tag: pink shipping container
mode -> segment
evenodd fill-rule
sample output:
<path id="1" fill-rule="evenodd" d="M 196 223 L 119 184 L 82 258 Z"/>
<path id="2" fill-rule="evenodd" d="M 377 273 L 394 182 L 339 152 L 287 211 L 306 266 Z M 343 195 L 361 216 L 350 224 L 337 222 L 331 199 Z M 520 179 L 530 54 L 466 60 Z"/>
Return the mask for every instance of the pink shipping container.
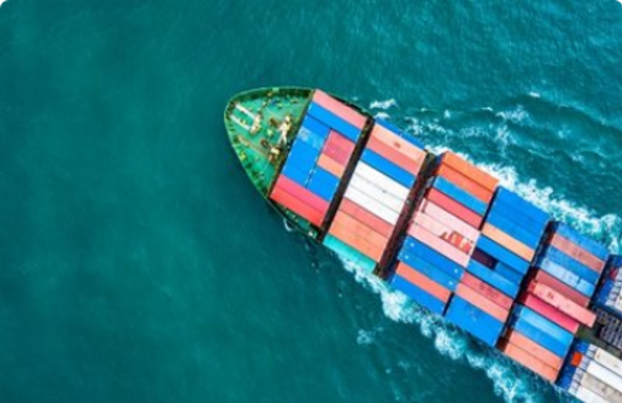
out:
<path id="1" fill-rule="evenodd" d="M 476 291 L 501 307 L 508 310 L 512 307 L 513 299 L 507 296 L 493 287 L 480 280 L 469 273 L 465 272 L 461 280 L 461 283 Z"/>
<path id="2" fill-rule="evenodd" d="M 495 303 L 464 284 L 460 283 L 455 292 L 458 296 L 492 316 L 503 323 L 506 321 L 509 314 L 509 310 L 501 307 Z"/>
<path id="3" fill-rule="evenodd" d="M 314 209 L 303 201 L 300 200 L 280 188 L 275 187 L 270 196 L 272 200 L 301 216 L 316 226 L 321 226 L 324 217 L 324 213 Z"/>
<path id="4" fill-rule="evenodd" d="M 560 311 L 556 308 L 548 304 L 535 296 L 529 294 L 525 294 L 517 301 L 519 302 L 570 332 L 574 334 L 577 332 L 580 325 L 577 321 Z"/>
<path id="5" fill-rule="evenodd" d="M 275 187 L 280 189 L 300 200 L 314 209 L 324 214 L 325 214 L 329 207 L 329 203 L 320 197 L 293 181 L 283 175 L 280 175 L 276 183 Z"/>
<path id="6" fill-rule="evenodd" d="M 417 175 L 421 169 L 421 165 L 417 162 L 386 144 L 371 136 L 367 144 L 367 148 L 368 148 L 394 163 L 412 174 Z"/>
<path id="7" fill-rule="evenodd" d="M 358 205 L 352 201 L 344 198 L 340 206 L 340 210 L 358 220 L 382 235 L 386 237 L 390 237 L 393 231 L 394 227 L 390 224 L 375 215 L 363 207 Z"/>
<path id="8" fill-rule="evenodd" d="M 361 129 L 365 124 L 367 119 L 361 114 L 356 111 L 352 108 L 346 105 L 320 90 L 316 90 L 314 94 L 313 101 L 328 110 L 337 115 L 357 128 Z"/>
<path id="9" fill-rule="evenodd" d="M 535 282 L 529 283 L 528 292 L 538 297 L 569 316 L 590 327 L 593 326 L 596 319 L 596 314 L 578 304 L 544 284 Z"/>
<path id="10" fill-rule="evenodd" d="M 430 232 L 417 224 L 409 226 L 408 234 L 419 240 L 449 259 L 457 263 L 463 267 L 466 267 L 469 261 L 469 256 L 450 244 Z"/>
<path id="11" fill-rule="evenodd" d="M 389 146 L 399 151 L 403 154 L 412 159 L 420 165 L 422 165 L 425 159 L 426 155 L 425 151 L 417 147 L 408 141 L 398 136 L 394 133 L 375 123 L 370 137 L 376 139 Z"/>
<path id="12" fill-rule="evenodd" d="M 423 200 L 422 204 L 419 206 L 418 211 L 425 213 L 442 223 L 462 234 L 467 238 L 473 240 L 474 242 L 478 239 L 480 232 L 465 222 L 437 205 L 429 200 Z"/>
<path id="13" fill-rule="evenodd" d="M 554 290 L 563 295 L 567 297 L 581 306 L 586 307 L 589 305 L 590 299 L 573 288 L 563 283 L 559 280 L 545 272 L 541 270 L 537 270 L 531 277 L 533 281 L 541 283 L 546 285 L 550 287 Z"/>
<path id="14" fill-rule="evenodd" d="M 430 232 L 456 247 L 463 252 L 469 255 L 472 251 L 474 242 L 463 235 L 436 220 L 424 213 L 416 213 L 414 220 L 415 223 L 425 228 Z"/>
<path id="15" fill-rule="evenodd" d="M 551 237 L 550 244 L 582 263 L 589 268 L 599 273 L 601 273 L 604 267 L 605 262 L 599 259 L 587 251 L 558 234 L 555 234 Z"/>

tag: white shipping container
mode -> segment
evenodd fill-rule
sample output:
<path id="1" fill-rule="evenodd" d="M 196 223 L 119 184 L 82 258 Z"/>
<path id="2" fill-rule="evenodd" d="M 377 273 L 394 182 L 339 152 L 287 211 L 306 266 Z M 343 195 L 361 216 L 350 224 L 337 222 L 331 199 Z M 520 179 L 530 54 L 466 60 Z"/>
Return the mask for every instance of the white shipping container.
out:
<path id="1" fill-rule="evenodd" d="M 613 372 L 606 368 L 601 365 L 595 361 L 591 361 L 587 366 L 586 372 L 591 375 L 592 375 L 606 384 L 619 391 L 621 391 L 622 387 L 622 378 Z"/>
<path id="2" fill-rule="evenodd" d="M 579 399 L 587 403 L 609 403 L 609 402 L 594 392 L 582 386 L 580 386 L 577 390 L 574 395 Z"/>
<path id="3" fill-rule="evenodd" d="M 345 193 L 345 197 L 353 202 L 369 211 L 388 223 L 394 225 L 398 222 L 399 215 L 387 207 L 358 190 L 352 187 L 348 187 Z"/>
<path id="4" fill-rule="evenodd" d="M 622 403 L 622 393 L 618 391 L 610 386 L 599 380 L 590 374 L 586 373 L 581 381 L 581 385 L 580 385 L 594 392 L 608 401 L 612 403 Z"/>
<path id="5" fill-rule="evenodd" d="M 611 354 L 600 348 L 596 346 L 596 350 L 593 356 L 594 360 L 606 368 L 612 371 L 618 375 L 622 377 L 622 361 Z"/>
<path id="6" fill-rule="evenodd" d="M 355 173 L 359 173 L 363 177 L 373 183 L 380 185 L 392 194 L 406 200 L 410 190 L 388 176 L 380 172 L 361 161 L 360 160 L 355 169 Z"/>
<path id="7" fill-rule="evenodd" d="M 405 203 L 391 194 L 383 191 L 354 173 L 348 185 L 348 188 L 352 187 L 360 191 L 388 207 L 396 213 L 400 213 Z"/>

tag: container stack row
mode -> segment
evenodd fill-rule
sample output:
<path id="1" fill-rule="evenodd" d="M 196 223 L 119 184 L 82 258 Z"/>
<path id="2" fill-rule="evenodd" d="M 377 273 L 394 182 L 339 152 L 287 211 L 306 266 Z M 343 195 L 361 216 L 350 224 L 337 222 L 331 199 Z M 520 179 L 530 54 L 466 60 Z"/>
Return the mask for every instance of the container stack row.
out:
<path id="1" fill-rule="evenodd" d="M 426 153 L 413 137 L 400 131 L 388 123 L 378 119 L 373 126 L 366 145 L 349 181 L 343 197 L 327 234 L 324 239 L 324 244 L 348 260 L 353 261 L 368 271 L 373 271 L 377 263 L 381 260 L 388 245 L 426 158 Z"/>
<path id="2" fill-rule="evenodd" d="M 504 316 L 503 309 L 510 308 L 512 300 L 494 291 L 492 287 L 474 276 L 464 273 L 471 259 L 475 244 L 480 236 L 480 227 L 497 184 L 495 179 L 455 154 L 447 152 L 440 158 L 440 162 L 426 189 L 423 200 L 416 210 L 409 225 L 405 239 L 398 254 L 391 282 L 393 286 L 433 312 L 446 315 L 449 320 L 483 340 L 489 340 L 489 324 Z"/>
<path id="3" fill-rule="evenodd" d="M 587 403 L 622 403 L 622 360 L 597 346 L 583 341 L 577 341 L 573 347 L 568 362 L 557 381 L 558 385 L 579 399 Z"/>
<path id="4" fill-rule="evenodd" d="M 593 328 L 597 315 L 589 309 L 590 298 L 607 258 L 606 248 L 587 238 L 563 224 L 555 222 L 550 225 L 535 262 L 535 266 L 523 286 L 514 315 L 514 320 L 499 348 L 514 359 L 547 379 L 554 381 L 557 377 L 571 344 L 581 325 Z M 520 340 L 515 338 L 518 333 Z M 529 342 L 523 342 L 524 337 Z M 567 274 L 572 273 L 572 277 Z"/>
<path id="5" fill-rule="evenodd" d="M 354 149 L 357 141 L 366 122 L 365 116 L 339 101 L 322 92 L 317 90 L 308 109 L 279 176 L 270 194 L 270 199 L 278 203 L 318 227 L 322 225 Z"/>

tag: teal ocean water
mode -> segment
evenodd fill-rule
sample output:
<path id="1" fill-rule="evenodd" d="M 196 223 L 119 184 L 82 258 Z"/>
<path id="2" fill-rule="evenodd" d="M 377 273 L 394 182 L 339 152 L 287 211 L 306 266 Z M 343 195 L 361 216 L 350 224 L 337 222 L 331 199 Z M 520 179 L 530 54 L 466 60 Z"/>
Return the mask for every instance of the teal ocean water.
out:
<path id="1" fill-rule="evenodd" d="M 559 392 L 493 352 L 485 349 L 343 264 L 327 252 L 290 233 L 249 184 L 227 142 L 221 116 L 227 99 L 238 91 L 261 86 L 288 84 L 323 88 L 352 99 L 419 135 L 433 150 L 452 149 L 500 176 L 507 186 L 618 250 L 622 229 L 622 5 L 615 0 L 522 2 L 473 0 L 465 2 L 423 1 L 205 1 L 191 0 L 59 1 L 9 0 L 0 6 L 0 395 L 1 402 L 29 403 L 110 402 L 550 402 L 567 400 Z"/>

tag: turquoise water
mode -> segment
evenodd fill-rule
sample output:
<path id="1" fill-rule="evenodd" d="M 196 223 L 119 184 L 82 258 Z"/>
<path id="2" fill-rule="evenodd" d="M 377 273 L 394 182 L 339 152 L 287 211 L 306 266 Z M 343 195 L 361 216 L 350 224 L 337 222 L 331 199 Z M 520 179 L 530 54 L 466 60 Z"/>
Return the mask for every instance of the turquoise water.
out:
<path id="1" fill-rule="evenodd" d="M 356 273 L 326 252 L 285 231 L 283 223 L 261 200 L 246 179 L 227 142 L 221 116 L 227 99 L 238 91 L 265 85 L 290 84 L 321 87 L 353 99 L 419 135 L 434 151 L 449 147 L 499 175 L 505 184 L 617 250 L 622 230 L 622 91 L 622 5 L 614 0 L 519 2 L 512 1 L 428 2 L 282 1 L 43 1 L 9 0 L 0 7 L 0 333 L 0 399 L 4 402 L 402 402 L 563 401 L 554 389 L 490 351 L 474 346 L 468 339 Z"/>

